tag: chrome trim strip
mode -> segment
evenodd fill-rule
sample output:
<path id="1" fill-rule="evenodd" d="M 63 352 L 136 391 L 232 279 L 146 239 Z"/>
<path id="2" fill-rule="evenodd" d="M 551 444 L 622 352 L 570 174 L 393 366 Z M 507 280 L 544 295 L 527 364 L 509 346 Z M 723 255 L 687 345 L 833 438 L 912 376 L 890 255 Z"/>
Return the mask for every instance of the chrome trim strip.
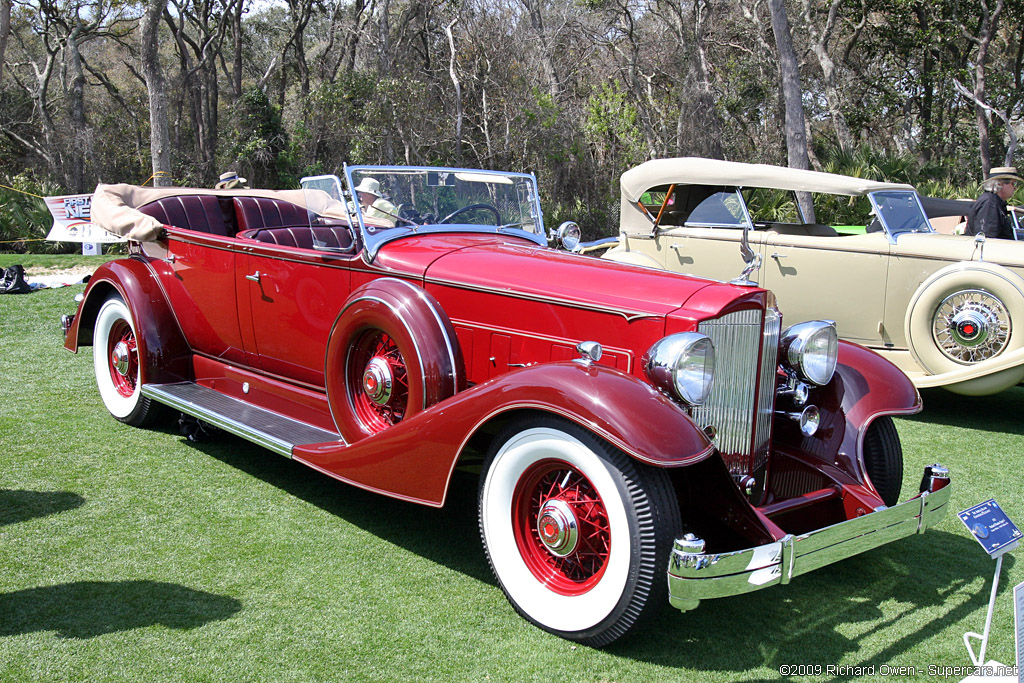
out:
<path id="1" fill-rule="evenodd" d="M 764 328 L 762 334 L 761 363 L 759 376 L 756 423 L 754 429 L 753 452 L 753 470 L 760 468 L 768 459 L 774 414 L 776 383 L 776 376 L 778 368 L 778 352 L 782 321 L 778 309 L 768 308 L 765 315 Z"/>
<path id="2" fill-rule="evenodd" d="M 476 291 L 508 297 L 577 309 L 616 314 L 622 316 L 629 322 L 640 319 L 664 317 L 668 313 L 651 313 L 605 306 L 599 306 L 576 300 L 561 300 L 507 290 L 496 287 L 485 287 L 436 278 L 425 278 L 424 285 L 432 284 L 470 291 Z"/>
<path id="3" fill-rule="evenodd" d="M 580 341 L 556 337 L 528 333 L 518 329 L 501 327 L 476 323 L 460 319 L 453 319 L 451 325 L 475 330 L 495 332 L 525 339 L 533 339 L 542 341 L 547 343 L 563 345 L 574 349 Z M 617 368 L 632 375 L 634 363 L 634 352 L 630 349 L 608 345 L 596 340 L 600 342 L 605 355 L 615 354 L 626 359 L 626 368 Z"/>
<path id="4" fill-rule="evenodd" d="M 938 491 L 926 493 L 898 505 L 796 536 L 788 535 L 781 540 L 760 546 L 727 553 L 689 553 L 683 539 L 677 539 L 668 564 L 668 577 L 671 605 L 683 610 L 695 608 L 700 600 L 737 595 L 780 583 L 788 583 L 790 579 L 904 537 L 920 533 L 940 522 L 946 513 L 953 486 L 948 485 Z"/>
<path id="5" fill-rule="evenodd" d="M 202 407 L 192 402 L 180 399 L 151 385 L 143 385 L 142 390 L 143 395 L 179 411 L 203 420 L 219 428 L 236 435 L 288 458 L 292 458 L 292 449 L 295 444 L 288 443 L 254 428 L 231 419 Z"/>

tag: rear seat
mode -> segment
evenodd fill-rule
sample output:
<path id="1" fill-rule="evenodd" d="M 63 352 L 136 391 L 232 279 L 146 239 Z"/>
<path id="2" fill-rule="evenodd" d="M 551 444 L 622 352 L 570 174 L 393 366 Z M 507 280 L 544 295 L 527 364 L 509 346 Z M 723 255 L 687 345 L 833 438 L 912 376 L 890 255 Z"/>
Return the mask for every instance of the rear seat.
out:
<path id="1" fill-rule="evenodd" d="M 309 211 L 304 207 L 281 200 L 256 197 L 236 197 L 233 199 L 238 221 L 239 231 L 263 228 L 271 228 L 309 226 L 311 216 Z"/>
<path id="2" fill-rule="evenodd" d="M 140 207 L 139 211 L 158 220 L 163 224 L 201 232 L 224 236 L 234 236 L 238 230 L 235 215 L 235 206 L 231 197 L 220 197 L 213 195 L 183 195 L 163 198 Z"/>
<path id="3" fill-rule="evenodd" d="M 286 246 L 312 249 L 318 246 L 350 252 L 353 247 L 352 233 L 346 221 L 321 218 L 303 207 L 284 200 L 245 196 L 227 197 L 212 195 L 181 195 L 161 199 L 140 207 L 140 211 L 159 220 L 163 224 L 211 234 L 249 239 Z"/>
<path id="4" fill-rule="evenodd" d="M 351 251 L 353 244 L 351 233 L 347 226 L 340 225 L 336 226 L 304 227 L 285 227 L 248 230 L 237 236 L 243 239 L 252 239 L 262 242 L 285 246 L 311 249 L 321 247 L 345 251 Z"/>

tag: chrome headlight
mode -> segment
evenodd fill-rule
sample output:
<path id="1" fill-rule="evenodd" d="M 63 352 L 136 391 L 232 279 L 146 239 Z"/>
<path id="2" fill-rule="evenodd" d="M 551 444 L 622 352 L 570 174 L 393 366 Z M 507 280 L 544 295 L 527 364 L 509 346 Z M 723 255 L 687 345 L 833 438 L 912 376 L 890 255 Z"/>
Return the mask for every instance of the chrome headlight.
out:
<path id="1" fill-rule="evenodd" d="M 802 378 L 816 385 L 826 385 L 831 379 L 835 369 L 838 353 L 838 335 L 833 321 L 809 321 L 793 325 L 784 332 L 781 339 L 781 347 L 783 364 L 797 372 Z"/>
<path id="2" fill-rule="evenodd" d="M 647 377 L 655 386 L 689 405 L 700 405 L 706 400 L 713 384 L 714 372 L 714 347 L 710 338 L 698 332 L 687 332 L 669 335 L 657 342 L 647 351 L 642 360 L 643 368 Z"/>

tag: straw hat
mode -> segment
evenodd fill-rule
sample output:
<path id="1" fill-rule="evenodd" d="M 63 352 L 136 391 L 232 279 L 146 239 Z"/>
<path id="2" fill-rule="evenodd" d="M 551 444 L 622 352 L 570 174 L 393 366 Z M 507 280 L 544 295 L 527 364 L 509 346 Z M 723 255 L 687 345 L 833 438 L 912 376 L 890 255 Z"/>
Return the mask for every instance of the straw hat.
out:
<path id="1" fill-rule="evenodd" d="M 1018 175 L 1016 167 L 1010 166 L 1005 167 L 995 167 L 990 170 L 987 180 L 1012 180 L 1020 183 L 1024 183 L 1024 178 Z"/>
<path id="2" fill-rule="evenodd" d="M 247 181 L 246 179 L 241 177 L 235 172 L 226 172 L 222 174 L 221 173 L 219 182 L 215 184 L 215 189 L 221 190 L 230 189 L 244 185 Z"/>
<path id="3" fill-rule="evenodd" d="M 370 177 L 365 177 L 355 189 L 355 192 L 360 193 L 364 192 L 373 195 L 377 197 L 381 197 L 380 186 L 379 181 Z"/>

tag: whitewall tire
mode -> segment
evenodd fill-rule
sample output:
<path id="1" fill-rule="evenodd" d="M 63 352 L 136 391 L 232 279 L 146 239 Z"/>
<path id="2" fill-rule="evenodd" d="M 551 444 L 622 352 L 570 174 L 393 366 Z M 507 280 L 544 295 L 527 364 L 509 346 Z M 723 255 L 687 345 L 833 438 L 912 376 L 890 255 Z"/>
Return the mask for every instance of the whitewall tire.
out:
<path id="1" fill-rule="evenodd" d="M 142 395 L 143 374 L 140 351 L 135 324 L 128 308 L 120 297 L 112 296 L 105 301 L 98 312 L 94 327 L 93 342 L 94 371 L 101 399 L 112 416 L 121 421 L 134 426 L 142 426 L 151 422 L 158 413 L 158 406 Z"/>
<path id="2" fill-rule="evenodd" d="M 680 527 L 678 502 L 666 471 L 640 464 L 573 423 L 550 416 L 519 420 L 506 427 L 495 440 L 484 464 L 479 497 L 480 530 L 491 567 L 508 599 L 525 618 L 544 629 L 570 639 L 593 645 L 604 645 L 624 635 L 655 612 L 667 600 L 665 575 L 671 544 Z"/>

